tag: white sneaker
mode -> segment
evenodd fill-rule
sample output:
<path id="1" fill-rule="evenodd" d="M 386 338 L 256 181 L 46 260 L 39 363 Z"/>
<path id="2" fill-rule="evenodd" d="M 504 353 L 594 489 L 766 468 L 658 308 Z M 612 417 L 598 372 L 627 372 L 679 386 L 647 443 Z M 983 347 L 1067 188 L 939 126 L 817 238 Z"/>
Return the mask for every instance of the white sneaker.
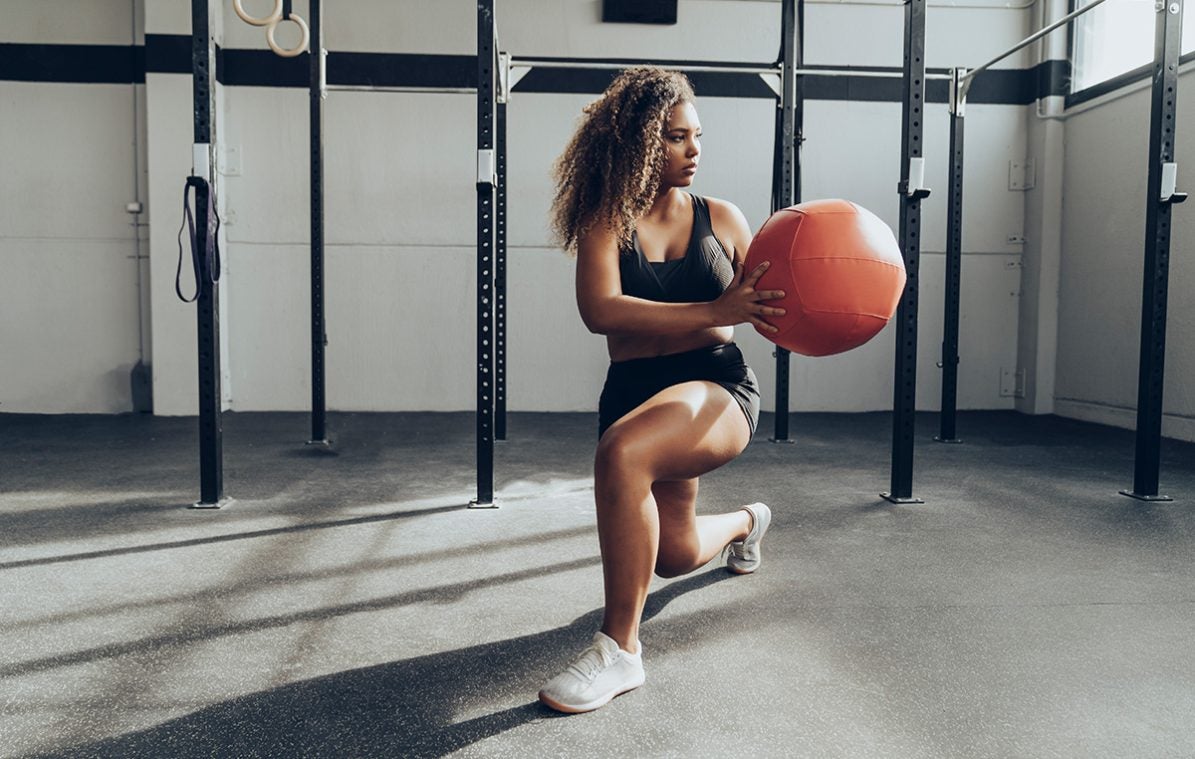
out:
<path id="1" fill-rule="evenodd" d="M 729 543 L 727 547 L 727 570 L 737 574 L 746 574 L 755 572 L 760 566 L 762 559 L 759 545 L 770 524 L 771 514 L 769 507 L 761 502 L 741 507 L 753 515 L 753 525 L 748 535 L 744 540 Z"/>
<path id="2" fill-rule="evenodd" d="M 637 654 L 631 654 L 620 648 L 616 641 L 599 631 L 594 635 L 592 644 L 573 660 L 565 670 L 547 683 L 539 693 L 539 699 L 548 706 L 558 711 L 569 713 L 580 713 L 595 710 L 621 694 L 639 687 L 646 681 L 642 660 L 642 644 Z"/>

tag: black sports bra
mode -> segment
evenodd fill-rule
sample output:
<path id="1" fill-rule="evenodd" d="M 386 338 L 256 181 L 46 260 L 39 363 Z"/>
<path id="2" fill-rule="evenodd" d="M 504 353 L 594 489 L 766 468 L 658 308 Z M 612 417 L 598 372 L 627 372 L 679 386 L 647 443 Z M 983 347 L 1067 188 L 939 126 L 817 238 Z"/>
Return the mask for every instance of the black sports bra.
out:
<path id="1" fill-rule="evenodd" d="M 623 294 L 648 300 L 675 303 L 712 301 L 724 292 L 733 278 L 733 266 L 725 249 L 713 233 L 706 199 L 691 194 L 694 212 L 694 220 L 688 247 L 683 257 L 662 262 L 650 262 L 644 256 L 636 234 L 632 238 L 632 246 L 621 251 L 619 259 L 620 277 Z"/>

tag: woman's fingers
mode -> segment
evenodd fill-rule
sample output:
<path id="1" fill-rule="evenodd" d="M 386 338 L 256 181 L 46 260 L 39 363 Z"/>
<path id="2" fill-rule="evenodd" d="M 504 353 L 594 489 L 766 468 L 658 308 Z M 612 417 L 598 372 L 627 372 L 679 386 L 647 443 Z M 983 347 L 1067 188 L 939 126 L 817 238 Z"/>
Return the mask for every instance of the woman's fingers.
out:
<path id="1" fill-rule="evenodd" d="M 757 300 L 768 300 L 784 298 L 785 296 L 785 292 L 781 290 L 770 290 L 766 291 L 757 291 Z"/>
<path id="2" fill-rule="evenodd" d="M 754 326 L 766 332 L 775 333 L 779 332 L 779 329 L 762 319 L 755 317 L 750 317 L 749 320 Z"/>
<path id="3" fill-rule="evenodd" d="M 770 264 L 768 261 L 764 261 L 752 271 L 745 281 L 749 286 L 754 287 L 767 270 Z"/>
<path id="4" fill-rule="evenodd" d="M 772 316 L 782 316 L 786 313 L 785 309 L 781 308 L 764 306 L 760 306 L 757 313 L 761 315 Z"/>

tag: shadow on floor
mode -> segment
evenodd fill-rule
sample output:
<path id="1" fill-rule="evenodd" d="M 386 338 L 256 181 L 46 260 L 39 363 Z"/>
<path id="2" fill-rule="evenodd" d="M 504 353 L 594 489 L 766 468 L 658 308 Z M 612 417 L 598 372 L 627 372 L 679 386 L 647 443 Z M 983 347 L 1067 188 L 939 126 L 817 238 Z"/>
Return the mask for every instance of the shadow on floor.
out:
<path id="1" fill-rule="evenodd" d="M 467 503 L 392 511 L 340 519 L 298 524 L 279 527 L 123 547 L 10 561 L 0 562 L 0 570 L 94 559 L 157 551 L 276 536 L 286 534 L 380 522 L 388 522 L 415 517 L 422 517 L 469 509 Z M 85 516 L 87 520 L 95 519 L 90 513 L 91 507 L 87 507 Z M 4 520 L 0 518 L 0 526 L 4 526 Z M 100 507 L 101 515 L 107 509 Z"/>
<path id="2" fill-rule="evenodd" d="M 603 614 L 596 608 L 561 628 L 526 636 L 339 673 L 233 699 L 145 730 L 38 756 L 47 757 L 177 757 L 372 756 L 441 757 L 488 738 L 535 721 L 565 718 L 534 700 L 537 689 L 588 643 Z M 648 597 L 643 619 L 649 621 L 679 596 L 731 578 L 721 567 L 668 584 Z M 509 702 L 513 694 L 525 694 L 528 700 L 513 707 L 487 711 L 490 704 Z M 700 617 L 669 619 L 669 625 L 703 626 Z M 480 712 L 480 716 L 457 721 L 457 716 Z"/>

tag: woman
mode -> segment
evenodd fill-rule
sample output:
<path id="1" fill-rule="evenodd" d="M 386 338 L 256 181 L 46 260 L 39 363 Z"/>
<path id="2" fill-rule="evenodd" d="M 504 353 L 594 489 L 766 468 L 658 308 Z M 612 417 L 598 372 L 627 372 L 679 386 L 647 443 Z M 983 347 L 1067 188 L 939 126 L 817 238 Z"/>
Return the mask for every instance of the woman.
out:
<path id="1" fill-rule="evenodd" d="M 595 491 L 605 590 L 605 618 L 591 645 L 539 693 L 541 701 L 560 712 L 588 712 L 645 682 L 638 628 L 652 574 L 673 578 L 699 568 L 729 547 L 728 570 L 744 575 L 760 565 L 759 543 L 771 520 L 767 505 L 751 504 L 729 514 L 695 516 L 698 477 L 733 459 L 747 446 L 759 419 L 759 393 L 756 378 L 732 340 L 734 325 L 745 321 L 775 332 L 763 317 L 784 313 L 762 301 L 783 297 L 783 292 L 754 290 L 765 264 L 744 277 L 742 267 L 752 233 L 742 212 L 729 202 L 684 193 L 693 180 L 699 161 L 701 132 L 690 82 L 680 73 L 638 66 L 620 74 L 601 97 L 586 108 L 580 126 L 556 165 L 553 228 L 564 248 L 577 254 L 576 294 L 581 318 L 592 332 L 606 335 L 611 364 L 599 403 L 599 440 L 595 461 Z"/>

